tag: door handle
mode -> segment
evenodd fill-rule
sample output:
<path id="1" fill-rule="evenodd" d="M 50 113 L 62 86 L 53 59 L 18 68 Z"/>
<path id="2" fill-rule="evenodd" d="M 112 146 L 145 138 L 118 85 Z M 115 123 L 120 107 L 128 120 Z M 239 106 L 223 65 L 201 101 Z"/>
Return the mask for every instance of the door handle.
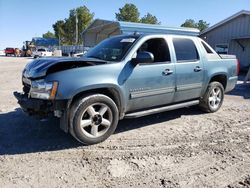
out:
<path id="1" fill-rule="evenodd" d="M 173 71 L 169 69 L 165 69 L 162 73 L 164 73 L 162 74 L 166 76 L 174 73 L 173 72 Z"/>
<path id="2" fill-rule="evenodd" d="M 198 66 L 194 68 L 194 72 L 198 72 L 202 71 L 202 68 Z"/>

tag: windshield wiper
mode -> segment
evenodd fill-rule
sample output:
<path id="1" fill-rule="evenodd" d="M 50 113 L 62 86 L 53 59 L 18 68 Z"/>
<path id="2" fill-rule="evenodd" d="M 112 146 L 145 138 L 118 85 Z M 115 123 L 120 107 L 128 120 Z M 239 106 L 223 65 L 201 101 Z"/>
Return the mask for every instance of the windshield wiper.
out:
<path id="1" fill-rule="evenodd" d="M 88 58 L 92 58 L 104 61 L 104 60 L 97 56 L 85 56 Z"/>
<path id="2" fill-rule="evenodd" d="M 100 64 L 101 63 L 108 63 L 108 61 L 102 59 L 96 56 L 86 56 L 84 57 L 83 55 L 83 58 L 92 58 L 97 60 L 95 62 Z M 93 59 L 92 61 L 94 61 Z"/>

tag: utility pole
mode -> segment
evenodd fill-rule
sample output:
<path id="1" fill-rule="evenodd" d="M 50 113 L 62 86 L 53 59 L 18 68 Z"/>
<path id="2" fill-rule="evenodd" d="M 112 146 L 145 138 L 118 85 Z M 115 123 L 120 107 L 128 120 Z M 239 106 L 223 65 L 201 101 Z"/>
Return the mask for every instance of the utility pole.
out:
<path id="1" fill-rule="evenodd" d="M 60 39 L 61 41 L 60 36 L 60 31 L 58 35 L 59 39 L 59 49 L 61 45 L 61 43 Z"/>
<path id="2" fill-rule="evenodd" d="M 78 43 L 78 21 L 77 10 L 75 10 L 75 17 L 76 21 L 75 19 L 76 25 L 76 30 L 75 32 L 76 34 L 75 38 L 76 42 L 76 46 Z"/>

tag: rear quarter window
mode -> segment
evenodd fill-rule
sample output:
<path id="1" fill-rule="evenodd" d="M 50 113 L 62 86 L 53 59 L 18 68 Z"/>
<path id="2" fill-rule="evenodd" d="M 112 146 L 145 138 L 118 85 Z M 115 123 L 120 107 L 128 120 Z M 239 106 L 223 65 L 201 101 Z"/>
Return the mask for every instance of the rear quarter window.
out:
<path id="1" fill-rule="evenodd" d="M 178 62 L 193 61 L 197 61 L 199 59 L 199 55 L 196 47 L 193 41 L 194 40 L 182 38 L 173 38 L 173 43 L 175 50 L 177 61 Z"/>
<path id="2" fill-rule="evenodd" d="M 201 43 L 208 54 L 213 54 L 212 50 L 211 50 L 207 44 L 202 41 L 201 42 Z"/>

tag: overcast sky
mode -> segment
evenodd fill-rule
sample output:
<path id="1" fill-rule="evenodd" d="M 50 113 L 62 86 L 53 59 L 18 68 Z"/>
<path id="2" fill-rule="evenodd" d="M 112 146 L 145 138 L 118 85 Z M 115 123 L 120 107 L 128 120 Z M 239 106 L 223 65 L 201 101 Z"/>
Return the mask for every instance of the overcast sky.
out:
<path id="1" fill-rule="evenodd" d="M 115 20 L 115 14 L 121 6 L 122 7 L 126 3 L 134 3 L 138 8 L 142 16 L 149 12 L 157 17 L 162 24 L 162 25 L 175 26 L 180 26 L 185 20 L 190 18 L 196 20 L 203 19 L 212 25 L 222 20 L 243 9 L 246 10 L 250 10 L 250 0 L 172 0 L 127 0 L 129 1 L 121 0 L 38 0 L 0 0 L 0 50 L 9 47 L 22 47 L 23 41 L 32 39 L 32 37 L 38 37 L 49 30 L 53 32 L 52 25 L 54 23 L 60 19 L 65 19 L 69 15 L 69 10 L 80 6 L 85 5 L 93 12 L 95 13 L 95 18 L 111 20 Z"/>

